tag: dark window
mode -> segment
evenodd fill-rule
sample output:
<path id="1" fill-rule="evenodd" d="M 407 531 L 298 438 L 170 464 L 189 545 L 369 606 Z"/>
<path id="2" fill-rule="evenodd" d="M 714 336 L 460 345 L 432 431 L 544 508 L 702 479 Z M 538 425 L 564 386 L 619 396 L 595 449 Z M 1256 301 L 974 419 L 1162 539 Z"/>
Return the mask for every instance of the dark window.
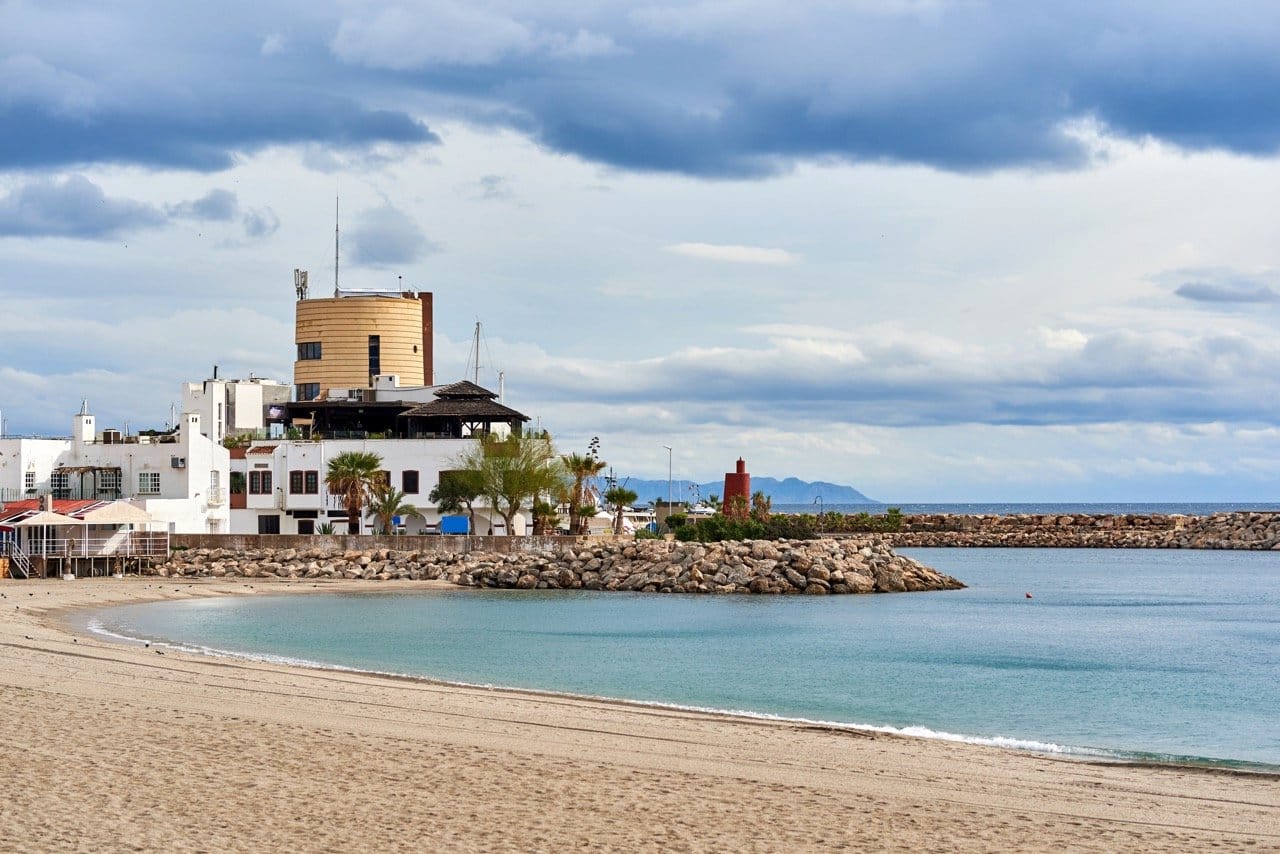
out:
<path id="1" fill-rule="evenodd" d="M 297 360 L 318 360 L 322 358 L 322 347 L 321 342 L 305 342 L 297 344 L 298 352 Z"/>
<path id="2" fill-rule="evenodd" d="M 318 397 L 320 389 L 318 383 L 304 383 L 296 385 L 296 399 L 299 401 L 305 401 L 312 400 Z"/>
<path id="3" fill-rule="evenodd" d="M 384 470 L 380 470 L 375 477 L 375 482 L 382 487 L 390 487 L 391 483 L 391 472 Z"/>
<path id="4" fill-rule="evenodd" d="M 269 471 L 255 471 L 248 472 L 248 488 L 249 494 L 261 495 L 266 494 L 271 494 L 272 490 L 272 473 Z"/>
<path id="5" fill-rule="evenodd" d="M 318 471 L 292 470 L 289 474 L 290 483 L 289 490 L 291 494 L 318 494 Z"/>
<path id="6" fill-rule="evenodd" d="M 415 470 L 406 470 L 402 472 L 402 492 L 410 495 L 419 493 L 419 472 Z"/>
<path id="7" fill-rule="evenodd" d="M 274 515 L 260 515 L 258 518 L 258 534 L 280 534 L 280 516 Z"/>
<path id="8" fill-rule="evenodd" d="M 303 535 L 311 535 L 315 533 L 315 521 L 311 519 L 304 519 L 297 522 L 298 534 Z"/>
<path id="9" fill-rule="evenodd" d="M 380 359 L 380 336 L 375 335 L 371 335 L 368 339 L 369 373 L 371 377 L 381 374 Z"/>

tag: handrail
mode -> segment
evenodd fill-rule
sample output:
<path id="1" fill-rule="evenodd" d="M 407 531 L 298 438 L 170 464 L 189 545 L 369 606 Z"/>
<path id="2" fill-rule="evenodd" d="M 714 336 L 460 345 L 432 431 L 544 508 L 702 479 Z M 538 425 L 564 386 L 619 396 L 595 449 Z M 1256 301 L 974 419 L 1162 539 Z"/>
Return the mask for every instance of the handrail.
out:
<path id="1" fill-rule="evenodd" d="M 16 540 L 4 539 L 0 541 L 0 554 L 10 557 L 11 574 L 14 567 L 22 572 L 23 578 L 29 579 L 31 575 L 31 565 L 29 557 L 22 549 Z"/>

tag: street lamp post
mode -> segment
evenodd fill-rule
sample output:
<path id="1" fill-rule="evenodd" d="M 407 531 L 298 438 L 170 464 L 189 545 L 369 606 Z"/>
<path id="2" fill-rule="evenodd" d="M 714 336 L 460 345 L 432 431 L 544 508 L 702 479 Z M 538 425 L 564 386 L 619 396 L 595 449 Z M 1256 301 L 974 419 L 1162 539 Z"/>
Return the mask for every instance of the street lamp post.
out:
<path id="1" fill-rule="evenodd" d="M 823 500 L 820 494 L 815 498 L 815 502 L 818 506 L 818 516 L 817 523 L 818 533 L 821 534 L 821 530 L 823 518 Z"/>
<path id="2" fill-rule="evenodd" d="M 673 450 L 672 446 L 663 445 L 668 452 L 668 506 L 667 508 L 669 516 L 672 511 L 672 454 Z"/>

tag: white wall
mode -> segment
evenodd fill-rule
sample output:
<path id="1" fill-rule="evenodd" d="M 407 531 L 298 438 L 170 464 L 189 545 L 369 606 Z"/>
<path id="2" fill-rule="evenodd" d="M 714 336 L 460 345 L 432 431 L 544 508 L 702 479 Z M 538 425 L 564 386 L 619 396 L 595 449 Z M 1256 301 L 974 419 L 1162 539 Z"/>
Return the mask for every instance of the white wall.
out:
<path id="1" fill-rule="evenodd" d="M 397 489 L 404 489 L 404 471 L 418 471 L 418 492 L 406 494 L 406 501 L 420 510 L 405 521 L 406 533 L 417 534 L 428 525 L 437 524 L 441 516 L 427 496 L 439 482 L 439 471 L 456 469 L 456 460 L 472 446 L 472 439 L 368 439 L 364 440 L 337 440 L 258 442 L 254 448 L 275 446 L 271 456 L 248 453 L 244 462 L 235 461 L 236 468 L 247 472 L 256 468 L 273 472 L 273 496 L 246 495 L 246 510 L 231 511 L 231 533 L 259 533 L 258 516 L 265 514 L 278 514 L 281 534 L 296 534 L 298 519 L 288 511 L 316 512 L 315 525 L 330 522 L 338 533 L 346 533 L 345 506 L 341 495 L 330 495 L 324 483 L 329 461 L 339 454 L 351 451 L 371 452 L 381 457 L 383 469 L 390 472 L 392 485 Z M 317 471 L 318 490 L 316 494 L 290 493 L 290 471 Z M 486 534 L 491 526 L 500 530 L 501 516 L 485 508 L 477 508 L 475 533 Z M 514 534 L 523 534 L 526 529 L 526 513 L 516 521 Z M 363 532 L 371 533 L 373 521 L 365 518 Z"/>

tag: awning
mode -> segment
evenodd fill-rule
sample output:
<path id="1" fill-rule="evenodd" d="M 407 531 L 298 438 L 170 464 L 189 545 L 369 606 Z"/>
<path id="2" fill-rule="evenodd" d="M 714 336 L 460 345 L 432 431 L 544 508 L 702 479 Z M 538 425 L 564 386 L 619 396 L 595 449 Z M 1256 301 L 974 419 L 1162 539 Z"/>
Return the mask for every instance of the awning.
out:
<path id="1" fill-rule="evenodd" d="M 58 526 L 74 525 L 78 526 L 85 524 L 82 520 L 50 511 L 41 511 L 14 524 L 15 527 Z"/>
<path id="2" fill-rule="evenodd" d="M 86 513 L 82 518 L 84 522 L 92 524 L 143 524 L 153 521 L 153 515 L 126 501 L 116 501 Z"/>

